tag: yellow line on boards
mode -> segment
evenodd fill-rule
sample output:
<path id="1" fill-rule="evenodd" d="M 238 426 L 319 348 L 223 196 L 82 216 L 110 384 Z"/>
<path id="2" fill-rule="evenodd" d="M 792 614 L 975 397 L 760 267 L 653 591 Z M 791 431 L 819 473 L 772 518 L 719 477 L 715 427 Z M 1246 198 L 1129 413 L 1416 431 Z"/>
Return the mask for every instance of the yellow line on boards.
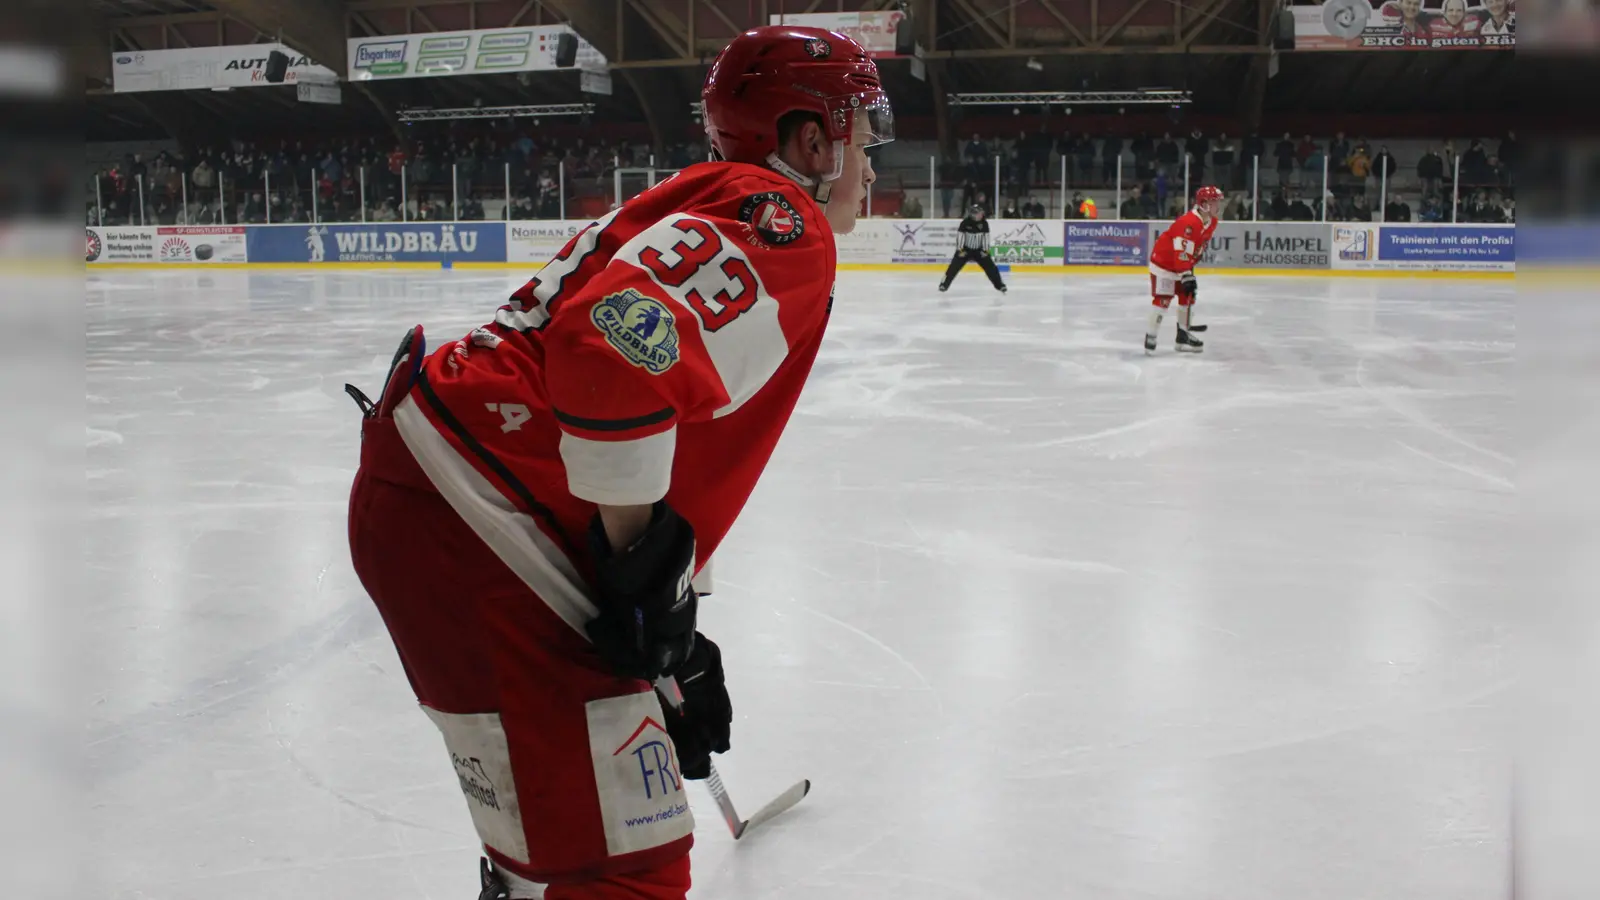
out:
<path id="1" fill-rule="evenodd" d="M 107 262 L 87 265 L 86 270 L 121 270 L 200 271 L 222 269 L 322 270 L 442 270 L 440 263 L 392 262 L 182 263 Z M 1268 269 L 1209 268 L 1201 270 L 1201 275 L 1287 277 L 1421 278 L 1465 280 L 1514 280 L 1518 273 L 1509 271 L 1316 269 Z M 1042 275 L 1138 275 L 1148 273 L 1148 268 L 1140 266 L 1072 266 L 1047 264 L 1010 267 L 1011 274 Z M 912 271 L 944 271 L 946 263 L 841 263 L 836 267 L 840 271 L 899 272 Z M 531 273 L 540 267 L 538 263 L 492 262 L 463 262 L 453 264 L 454 269 L 495 270 L 525 270 Z"/>

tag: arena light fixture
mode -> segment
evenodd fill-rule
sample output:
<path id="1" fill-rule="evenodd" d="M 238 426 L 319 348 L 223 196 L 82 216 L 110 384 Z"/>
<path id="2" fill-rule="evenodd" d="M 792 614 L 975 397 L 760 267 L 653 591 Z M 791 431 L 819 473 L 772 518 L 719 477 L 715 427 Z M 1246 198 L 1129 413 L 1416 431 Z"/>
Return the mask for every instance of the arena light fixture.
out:
<path id="1" fill-rule="evenodd" d="M 402 110 L 397 113 L 397 119 L 402 122 L 416 122 L 461 119 L 485 119 L 509 117 L 535 117 L 568 115 L 587 116 L 594 113 L 595 105 L 587 103 L 569 103 L 563 104 L 523 105 L 491 107 L 475 106 L 471 107 L 434 109 L 428 108 L 415 108 Z"/>
<path id="2" fill-rule="evenodd" d="M 1039 105 L 1054 105 L 1135 104 L 1176 106 L 1193 103 L 1190 91 L 1160 88 L 1125 91 L 1052 91 L 953 93 L 946 95 L 949 105 L 965 106 L 1004 105 L 1016 106 Z"/>

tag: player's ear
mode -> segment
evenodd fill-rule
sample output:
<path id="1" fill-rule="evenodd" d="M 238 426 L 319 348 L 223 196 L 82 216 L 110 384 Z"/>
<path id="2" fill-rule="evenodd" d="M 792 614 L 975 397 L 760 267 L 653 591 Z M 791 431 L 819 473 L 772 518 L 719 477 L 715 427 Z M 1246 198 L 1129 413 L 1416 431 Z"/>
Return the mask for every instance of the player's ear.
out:
<path id="1" fill-rule="evenodd" d="M 832 169 L 832 143 L 828 140 L 820 122 L 808 120 L 801 127 L 798 134 L 801 152 L 809 170 L 815 172 L 826 172 Z"/>

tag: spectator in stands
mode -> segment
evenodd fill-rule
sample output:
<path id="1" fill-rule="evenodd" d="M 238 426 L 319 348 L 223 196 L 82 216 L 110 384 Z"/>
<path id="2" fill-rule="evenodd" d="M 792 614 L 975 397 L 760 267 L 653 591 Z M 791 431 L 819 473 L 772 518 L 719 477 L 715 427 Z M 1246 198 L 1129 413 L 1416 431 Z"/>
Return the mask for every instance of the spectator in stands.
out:
<path id="1" fill-rule="evenodd" d="M 1211 146 L 1211 161 L 1213 165 L 1214 180 L 1222 183 L 1225 190 L 1237 184 L 1235 167 L 1236 163 L 1236 156 L 1234 144 L 1229 139 L 1226 133 L 1220 133 L 1217 140 Z"/>
<path id="2" fill-rule="evenodd" d="M 1500 208 L 1501 220 L 1507 223 L 1513 223 L 1516 221 L 1515 208 L 1515 202 L 1513 197 L 1508 194 L 1503 196 L 1500 201 Z"/>
<path id="3" fill-rule="evenodd" d="M 1247 194 L 1241 191 L 1234 195 L 1225 212 L 1226 219 L 1230 221 L 1245 221 L 1252 219 L 1252 212 L 1250 202 Z"/>
<path id="4" fill-rule="evenodd" d="M 1515 132 L 1507 132 L 1506 136 L 1501 140 L 1497 149 L 1496 155 L 1504 166 L 1508 184 L 1514 183 L 1514 169 L 1516 164 L 1517 146 Z M 1515 16 L 1514 12 L 1510 15 Z"/>
<path id="5" fill-rule="evenodd" d="M 1387 183 L 1390 191 L 1394 190 L 1393 181 L 1398 168 L 1394 157 L 1386 146 L 1382 146 L 1373 162 L 1373 177 L 1380 179 L 1380 183 Z"/>
<path id="6" fill-rule="evenodd" d="M 1353 151 L 1350 142 L 1343 131 L 1339 131 L 1329 144 L 1327 153 L 1330 171 L 1330 180 L 1336 180 L 1336 176 L 1348 173 L 1348 161 Z"/>
<path id="7" fill-rule="evenodd" d="M 1076 145 L 1078 168 L 1081 178 L 1086 182 L 1092 177 L 1096 148 L 1094 139 L 1085 134 L 1078 137 Z"/>
<path id="8" fill-rule="evenodd" d="M 1107 185 L 1114 184 L 1117 170 L 1117 164 L 1123 152 L 1123 139 L 1115 134 L 1105 138 L 1102 145 L 1101 184 Z"/>
<path id="9" fill-rule="evenodd" d="M 1155 155 L 1155 144 L 1147 133 L 1141 132 L 1131 144 L 1130 148 L 1134 161 L 1134 180 L 1143 181 L 1151 177 Z"/>
<path id="10" fill-rule="evenodd" d="M 1412 209 L 1396 194 L 1386 205 L 1384 209 L 1384 221 L 1394 223 L 1406 223 L 1412 221 Z"/>
<path id="11" fill-rule="evenodd" d="M 1286 198 L 1285 188 L 1281 187 L 1273 192 L 1273 196 L 1269 204 L 1269 219 L 1273 221 L 1285 221 L 1288 217 L 1289 205 Z"/>
<path id="12" fill-rule="evenodd" d="M 1286 132 L 1275 148 L 1275 154 L 1280 186 L 1286 186 L 1292 183 L 1294 179 L 1294 173 L 1297 161 L 1297 148 L 1290 135 Z"/>
<path id="13" fill-rule="evenodd" d="M 1444 164 L 1443 160 L 1433 147 L 1429 145 L 1420 158 L 1417 165 L 1417 173 L 1424 195 L 1435 194 L 1439 192 L 1444 173 Z"/>
<path id="14" fill-rule="evenodd" d="M 1346 163 L 1346 167 L 1352 177 L 1360 188 L 1365 191 L 1369 188 L 1366 183 L 1372 174 L 1372 165 L 1371 160 L 1365 148 L 1358 144 Z"/>
<path id="15" fill-rule="evenodd" d="M 923 218 L 925 213 L 922 205 L 916 194 L 910 194 L 901 205 L 898 215 L 903 218 Z"/>
<path id="16" fill-rule="evenodd" d="M 1308 134 L 1303 136 L 1296 146 L 1296 156 L 1299 163 L 1298 168 L 1308 171 L 1312 170 L 1309 164 L 1310 157 L 1317 151 L 1318 145 Z"/>
<path id="17" fill-rule="evenodd" d="M 1130 189 L 1119 210 L 1120 218 L 1125 219 L 1142 219 L 1149 218 L 1145 211 L 1142 194 L 1142 188 L 1136 184 Z"/>
<path id="18" fill-rule="evenodd" d="M 1050 177 L 1049 164 L 1053 142 L 1046 131 L 1045 127 L 1042 123 L 1035 133 L 1029 136 L 1029 157 L 1033 168 L 1029 175 L 1029 180 L 1039 182 L 1048 182 Z"/>
<path id="19" fill-rule="evenodd" d="M 975 179 L 981 176 L 988 162 L 990 153 L 987 145 L 982 141 L 981 136 L 975 133 L 967 144 L 964 153 L 969 178 Z"/>
<path id="20" fill-rule="evenodd" d="M 1507 186 L 1509 182 L 1507 170 L 1498 156 L 1490 156 L 1487 161 L 1485 175 L 1485 184 L 1500 187 Z"/>
<path id="21" fill-rule="evenodd" d="M 1356 221 L 1368 222 L 1372 221 L 1372 211 L 1369 205 L 1365 193 L 1355 195 L 1351 207 L 1351 212 L 1350 221 Z"/>
<path id="22" fill-rule="evenodd" d="M 1024 205 L 1023 209 L 1024 217 L 1032 219 L 1041 219 L 1046 218 L 1047 214 L 1045 207 L 1041 202 L 1030 198 L 1029 202 Z"/>
<path id="23" fill-rule="evenodd" d="M 1301 183 L 1321 185 L 1323 178 L 1323 171 L 1326 159 L 1320 144 L 1311 141 L 1309 154 L 1304 157 L 1302 167 L 1305 172 Z M 1305 146 L 1303 141 L 1301 148 Z"/>
<path id="24" fill-rule="evenodd" d="M 1315 218 L 1313 211 L 1297 191 L 1288 206 L 1287 219 L 1291 221 L 1302 222 L 1313 222 Z"/>
<path id="25" fill-rule="evenodd" d="M 1158 173 L 1165 174 L 1169 179 L 1177 172 L 1180 159 L 1180 149 L 1170 133 L 1166 133 L 1156 147 L 1156 161 Z"/>
<path id="26" fill-rule="evenodd" d="M 1466 152 L 1461 155 L 1461 176 L 1465 184 L 1475 186 L 1490 183 L 1490 177 L 1487 154 L 1480 140 L 1473 138 Z"/>
<path id="27" fill-rule="evenodd" d="M 1146 193 L 1153 199 L 1157 209 L 1164 208 L 1169 194 L 1170 179 L 1164 170 L 1158 170 L 1151 186 L 1152 190 Z"/>
<path id="28" fill-rule="evenodd" d="M 1017 206 L 1015 199 L 1007 198 L 999 216 L 1004 219 L 1017 219 L 1021 218 L 1021 213 Z"/>
<path id="29" fill-rule="evenodd" d="M 1417 220 L 1424 223 L 1438 223 L 1445 219 L 1443 206 L 1437 194 L 1431 194 L 1424 197 L 1421 209 Z"/>

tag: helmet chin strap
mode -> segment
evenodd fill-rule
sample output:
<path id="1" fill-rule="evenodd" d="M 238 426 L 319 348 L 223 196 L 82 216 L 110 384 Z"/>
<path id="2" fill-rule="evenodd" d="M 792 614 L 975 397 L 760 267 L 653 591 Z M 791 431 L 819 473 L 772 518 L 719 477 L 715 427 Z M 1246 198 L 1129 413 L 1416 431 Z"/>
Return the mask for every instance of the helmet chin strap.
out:
<path id="1" fill-rule="evenodd" d="M 833 144 L 834 154 L 834 164 L 831 172 L 817 179 L 803 174 L 780 158 L 776 151 L 768 155 L 766 162 L 769 167 L 808 189 L 815 200 L 820 204 L 827 204 L 831 196 L 832 183 L 842 176 L 845 144 L 843 140 L 835 140 Z"/>

